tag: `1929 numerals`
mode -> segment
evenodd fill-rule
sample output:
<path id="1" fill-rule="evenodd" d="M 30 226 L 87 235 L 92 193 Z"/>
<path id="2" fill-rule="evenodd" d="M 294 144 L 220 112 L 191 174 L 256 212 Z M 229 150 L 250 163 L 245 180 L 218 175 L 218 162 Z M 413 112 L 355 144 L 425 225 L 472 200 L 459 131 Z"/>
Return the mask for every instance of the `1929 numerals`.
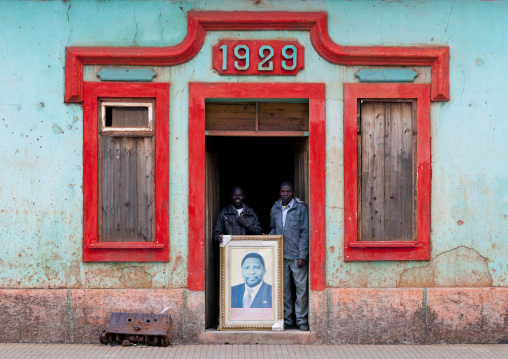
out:
<path id="1" fill-rule="evenodd" d="M 271 75 L 295 75 L 299 70 L 303 68 L 303 47 L 295 41 L 290 43 L 275 40 L 268 42 L 264 42 L 253 40 L 242 41 L 230 40 L 222 40 L 214 49 L 214 67 L 222 74 L 231 74 L 246 75 L 250 74 Z"/>
<path id="2" fill-rule="evenodd" d="M 259 48 L 259 57 L 263 60 L 258 63 L 258 71 L 273 71 L 273 61 L 269 60 L 274 56 L 274 50 L 272 46 L 264 45 Z M 282 59 L 282 68 L 286 70 L 295 70 L 297 63 L 297 59 L 298 49 L 293 45 L 287 45 L 282 48 L 282 56 L 286 59 L 291 61 L 292 65 L 288 65 L 286 61 Z M 239 65 L 240 61 L 235 61 L 234 65 L 236 69 L 241 71 L 249 68 L 250 51 L 248 47 L 244 45 L 237 45 L 234 49 L 234 54 L 238 60 L 244 60 L 244 65 Z M 219 48 L 222 52 L 222 70 L 227 70 L 227 57 L 228 45 L 223 45 Z M 240 54 L 242 50 L 244 54 Z M 267 50 L 268 54 L 265 54 Z"/>

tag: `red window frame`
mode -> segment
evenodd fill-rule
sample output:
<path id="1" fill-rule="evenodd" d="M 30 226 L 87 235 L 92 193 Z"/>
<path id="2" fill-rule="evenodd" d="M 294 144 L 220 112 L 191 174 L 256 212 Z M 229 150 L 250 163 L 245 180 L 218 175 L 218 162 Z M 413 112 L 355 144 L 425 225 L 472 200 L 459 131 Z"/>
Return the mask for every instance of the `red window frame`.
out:
<path id="1" fill-rule="evenodd" d="M 344 91 L 344 214 L 344 244 L 345 248 L 344 261 L 408 260 L 430 260 L 431 200 L 431 145 L 430 122 L 430 85 L 424 84 L 344 84 Z M 416 211 L 417 229 L 417 241 L 384 242 L 378 241 L 358 241 L 357 214 L 357 102 L 361 99 L 377 99 L 382 100 L 405 99 L 415 99 L 417 108 L 416 112 L 417 120 L 417 206 Z"/>
<path id="2" fill-rule="evenodd" d="M 169 255 L 169 139 L 169 83 L 126 83 L 84 82 L 83 131 L 83 218 L 84 222 L 83 251 L 83 261 L 169 261 Z M 98 201 L 98 142 L 97 137 L 98 98 L 155 98 L 155 210 L 155 242 L 98 242 L 98 213 L 97 209 Z"/>

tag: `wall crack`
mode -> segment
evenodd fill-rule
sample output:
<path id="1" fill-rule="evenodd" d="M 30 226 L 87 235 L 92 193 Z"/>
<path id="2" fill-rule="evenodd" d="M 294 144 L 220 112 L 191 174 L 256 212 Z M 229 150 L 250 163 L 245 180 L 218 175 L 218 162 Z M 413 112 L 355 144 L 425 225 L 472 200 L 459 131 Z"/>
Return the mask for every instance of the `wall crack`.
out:
<path id="1" fill-rule="evenodd" d="M 489 258 L 482 256 L 476 249 L 465 246 L 458 246 L 441 253 L 436 256 L 427 265 L 408 268 L 403 269 L 396 284 L 397 287 L 491 287 L 493 280 L 488 266 Z"/>
<path id="2" fill-rule="evenodd" d="M 450 6 L 450 12 L 449 10 L 446 26 L 444 32 L 446 35 L 448 30 L 448 29 L 451 15 L 453 11 L 453 6 L 451 2 L 449 2 Z M 445 42 L 447 43 L 449 40 L 449 36 L 448 38 Z"/>
<path id="3" fill-rule="evenodd" d="M 121 273 L 118 279 L 120 283 L 124 286 L 128 288 L 152 288 L 153 286 L 152 281 L 153 275 L 146 271 L 144 267 L 140 266 L 125 266 L 121 271 Z"/>
<path id="4" fill-rule="evenodd" d="M 136 18 L 136 8 L 134 4 L 133 10 L 134 9 L 133 13 L 133 17 L 135 24 L 136 30 L 133 41 L 133 45 L 138 46 L 137 40 L 138 30 L 138 24 Z"/>
<path id="5" fill-rule="evenodd" d="M 72 31 L 72 29 L 70 19 L 69 13 L 72 6 L 71 0 L 69 0 L 69 5 L 66 12 L 67 20 L 67 21 L 69 25 L 69 36 L 67 42 L 67 44 L 69 44 L 71 39 Z M 65 49 L 65 46 L 64 47 Z"/>

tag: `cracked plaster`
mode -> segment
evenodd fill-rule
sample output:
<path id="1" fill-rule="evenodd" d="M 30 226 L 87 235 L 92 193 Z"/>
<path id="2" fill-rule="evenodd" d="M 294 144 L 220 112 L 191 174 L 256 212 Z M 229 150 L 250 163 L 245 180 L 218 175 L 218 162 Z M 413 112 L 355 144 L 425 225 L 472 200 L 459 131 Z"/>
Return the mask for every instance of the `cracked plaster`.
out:
<path id="1" fill-rule="evenodd" d="M 459 246 L 439 254 L 431 260 L 429 264 L 424 266 L 404 269 L 401 274 L 397 287 L 488 287 L 492 285 L 492 278 L 489 271 L 488 265 L 489 259 L 482 256 L 474 249 L 463 246 Z"/>

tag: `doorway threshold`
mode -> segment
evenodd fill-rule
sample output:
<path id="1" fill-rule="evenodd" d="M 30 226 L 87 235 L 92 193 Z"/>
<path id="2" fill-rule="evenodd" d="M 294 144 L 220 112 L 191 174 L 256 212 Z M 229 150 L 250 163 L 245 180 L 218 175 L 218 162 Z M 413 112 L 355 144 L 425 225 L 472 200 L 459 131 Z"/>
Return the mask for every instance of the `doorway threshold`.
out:
<path id="1" fill-rule="evenodd" d="M 206 344 L 280 344 L 315 344 L 319 342 L 314 332 L 310 331 L 300 331 L 296 329 L 293 329 L 281 331 L 239 331 L 229 330 L 221 331 L 214 329 L 206 329 L 202 334 L 202 342 Z"/>

